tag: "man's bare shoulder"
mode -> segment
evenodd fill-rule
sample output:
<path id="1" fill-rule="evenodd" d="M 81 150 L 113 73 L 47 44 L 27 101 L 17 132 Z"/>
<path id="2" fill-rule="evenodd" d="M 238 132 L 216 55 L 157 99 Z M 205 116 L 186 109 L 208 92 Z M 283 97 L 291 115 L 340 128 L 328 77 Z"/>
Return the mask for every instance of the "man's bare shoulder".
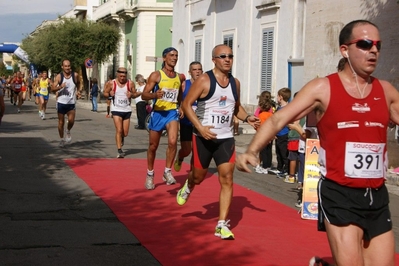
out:
<path id="1" fill-rule="evenodd" d="M 147 84 L 149 82 L 153 82 L 158 83 L 160 79 L 161 75 L 159 71 L 156 71 L 152 72 L 148 78 Z"/>

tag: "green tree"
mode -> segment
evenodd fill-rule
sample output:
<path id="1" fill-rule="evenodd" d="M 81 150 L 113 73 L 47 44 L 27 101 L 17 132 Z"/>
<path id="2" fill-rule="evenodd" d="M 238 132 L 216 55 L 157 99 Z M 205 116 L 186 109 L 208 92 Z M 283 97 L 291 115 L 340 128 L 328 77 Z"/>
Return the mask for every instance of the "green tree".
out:
<path id="1" fill-rule="evenodd" d="M 100 22 L 96 22 L 84 20 L 72 19 L 60 19 L 56 22 L 39 30 L 32 36 L 25 38 L 22 42 L 21 48 L 25 50 L 28 55 L 31 62 L 43 68 L 51 69 L 52 73 L 60 73 L 62 60 L 67 59 L 71 62 L 72 68 L 76 71 L 81 70 L 84 81 L 86 92 L 88 91 L 88 83 L 84 63 L 86 58 L 91 58 L 96 63 L 101 63 L 108 59 L 108 57 L 117 51 L 121 36 L 117 28 L 113 26 Z M 93 76 L 97 77 L 99 73 L 93 73 Z"/>
<path id="2" fill-rule="evenodd" d="M 0 62 L 0 76 L 4 76 L 8 75 L 8 73 L 7 69 L 5 65 L 1 60 Z"/>

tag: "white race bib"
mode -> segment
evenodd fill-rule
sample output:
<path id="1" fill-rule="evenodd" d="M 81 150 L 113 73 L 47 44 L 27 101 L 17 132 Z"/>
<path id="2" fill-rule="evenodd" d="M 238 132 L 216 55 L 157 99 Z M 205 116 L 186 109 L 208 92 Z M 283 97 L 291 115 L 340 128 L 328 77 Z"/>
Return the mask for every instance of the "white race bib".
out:
<path id="1" fill-rule="evenodd" d="M 213 109 L 209 111 L 209 118 L 208 118 L 212 126 L 213 124 L 214 128 L 219 128 L 230 127 L 230 120 L 231 118 L 229 112 L 225 110 L 221 110 Z"/>
<path id="2" fill-rule="evenodd" d="M 169 102 L 173 102 L 171 103 L 177 102 L 178 92 L 178 90 L 177 89 L 173 89 L 163 88 L 162 90 L 164 93 L 162 99 L 164 101 Z"/>
<path id="3" fill-rule="evenodd" d="M 383 170 L 384 166 L 383 163 L 383 159 L 385 144 L 383 143 L 375 143 L 353 142 L 347 142 L 345 152 L 345 176 L 353 178 L 379 178 L 383 177 Z"/>
<path id="4" fill-rule="evenodd" d="M 116 96 L 115 94 L 115 97 L 114 102 L 115 106 L 120 107 L 126 107 L 130 105 L 130 102 L 128 98 L 126 97 Z"/>

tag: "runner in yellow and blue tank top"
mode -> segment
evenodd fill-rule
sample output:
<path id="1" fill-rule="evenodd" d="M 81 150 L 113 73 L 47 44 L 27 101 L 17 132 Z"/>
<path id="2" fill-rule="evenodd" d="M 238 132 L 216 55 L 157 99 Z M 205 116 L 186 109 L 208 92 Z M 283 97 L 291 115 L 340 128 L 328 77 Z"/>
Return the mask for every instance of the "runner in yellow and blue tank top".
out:
<path id="1" fill-rule="evenodd" d="M 149 146 L 147 154 L 147 158 L 148 166 L 145 187 L 149 190 L 154 189 L 154 162 L 162 131 L 166 129 L 168 140 L 168 147 L 166 153 L 166 161 L 163 179 L 167 185 L 175 184 L 176 182 L 171 172 L 172 166 L 177 149 L 177 140 L 179 124 L 179 115 L 181 119 L 183 115 L 179 107 L 181 100 L 182 90 L 181 85 L 184 80 L 183 76 L 174 71 L 178 58 L 178 52 L 174 47 L 165 48 L 162 54 L 163 60 L 162 69 L 158 71 L 152 72 L 144 89 L 142 96 L 142 100 L 153 100 L 154 102 L 149 125 L 150 132 L 149 135 Z"/>
<path id="2" fill-rule="evenodd" d="M 49 87 L 52 86 L 51 80 L 47 77 L 47 71 L 43 71 L 42 73 L 42 77 L 39 80 L 39 115 L 43 121 L 45 118 L 45 114 L 49 97 Z"/>

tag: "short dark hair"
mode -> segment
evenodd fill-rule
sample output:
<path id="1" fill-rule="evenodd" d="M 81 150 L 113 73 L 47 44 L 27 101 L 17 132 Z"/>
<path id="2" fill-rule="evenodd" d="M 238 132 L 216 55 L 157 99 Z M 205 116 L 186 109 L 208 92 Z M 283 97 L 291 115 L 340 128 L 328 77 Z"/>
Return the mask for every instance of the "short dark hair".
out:
<path id="1" fill-rule="evenodd" d="M 373 23 L 367 20 L 354 20 L 345 25 L 342 29 L 339 35 L 339 44 L 340 46 L 346 44 L 350 42 L 352 37 L 353 28 L 359 25 L 363 25 L 368 24 L 373 26 L 378 29 L 378 27 Z"/>
<path id="2" fill-rule="evenodd" d="M 286 88 L 282 88 L 278 91 L 278 95 L 282 97 L 284 101 L 288 102 L 291 97 L 291 91 L 290 89 L 285 87 Z"/>

